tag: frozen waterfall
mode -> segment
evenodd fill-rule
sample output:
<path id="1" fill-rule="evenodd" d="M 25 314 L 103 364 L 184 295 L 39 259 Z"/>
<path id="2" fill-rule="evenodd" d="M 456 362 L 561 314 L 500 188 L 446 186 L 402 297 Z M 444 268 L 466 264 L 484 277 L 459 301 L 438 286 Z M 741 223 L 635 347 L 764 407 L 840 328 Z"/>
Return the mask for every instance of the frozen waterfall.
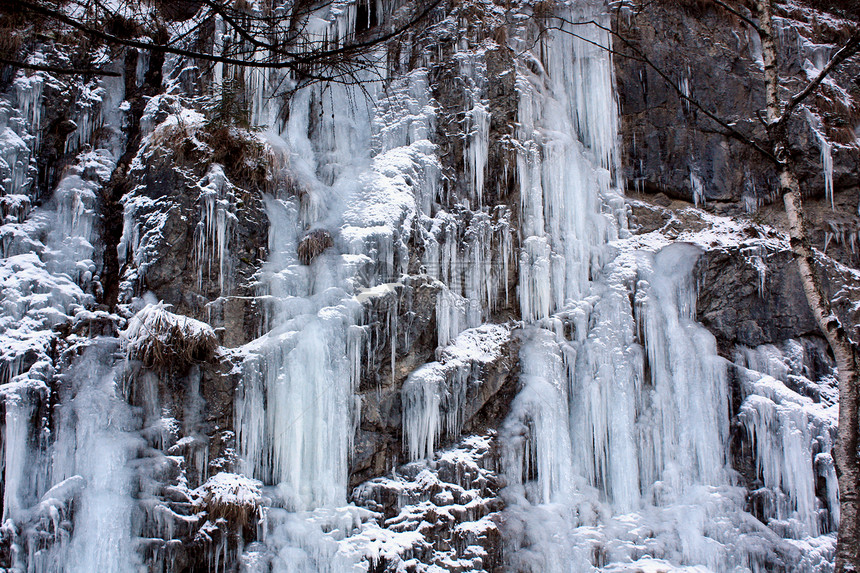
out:
<path id="1" fill-rule="evenodd" d="M 826 350 L 815 338 L 727 349 L 696 318 L 701 263 L 721 242 L 706 232 L 635 234 L 622 178 L 618 111 L 607 2 L 576 0 L 556 5 L 555 26 L 538 26 L 537 6 L 443 6 L 429 16 L 426 28 L 369 52 L 352 82 L 301 82 L 294 71 L 215 66 L 205 72 L 176 54 L 165 57 L 163 94 L 140 96 L 140 150 L 124 159 L 130 115 L 125 87 L 142 86 L 149 59 L 137 53 L 134 78 L 89 79 L 63 151 L 69 156 L 46 198 L 37 194 L 45 95 L 66 89 L 46 72 L 18 73 L 0 102 L 0 255 L 0 392 L 2 507 L 0 558 L 17 572 L 240 571 L 244 573 L 507 571 L 564 573 L 658 571 L 830 571 L 839 516 L 834 457 L 836 403 Z M 335 46 L 376 24 L 388 30 L 403 18 L 399 1 L 320 3 L 300 31 L 299 51 Z M 230 76 L 242 88 L 253 127 L 223 131 L 257 153 L 213 161 L 203 100 L 224 90 Z M 220 15 L 210 23 L 215 53 L 240 42 Z M 106 245 L 118 251 L 114 301 L 105 295 Z M 766 291 L 764 253 L 754 246 L 759 297 Z M 264 174 L 244 187 L 234 169 L 261 167 Z M 191 18 L 174 31 L 177 43 L 203 25 Z M 167 304 L 148 287 L 158 281 L 175 304 Z M 242 219 L 257 204 L 262 222 Z M 184 246 L 188 261 L 168 260 Z M 122 220 L 110 229 L 108 207 Z"/>

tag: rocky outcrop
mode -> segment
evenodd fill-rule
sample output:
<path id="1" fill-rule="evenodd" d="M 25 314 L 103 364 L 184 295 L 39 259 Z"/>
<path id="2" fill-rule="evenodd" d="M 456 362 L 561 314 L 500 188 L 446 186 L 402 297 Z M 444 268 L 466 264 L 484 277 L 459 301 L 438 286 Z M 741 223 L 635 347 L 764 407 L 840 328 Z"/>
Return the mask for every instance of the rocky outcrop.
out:
<path id="1" fill-rule="evenodd" d="M 761 137 L 764 131 L 755 114 L 764 107 L 762 66 L 758 38 L 751 28 L 713 3 L 660 1 L 613 20 L 622 39 L 614 43 L 621 54 L 636 55 L 624 42 L 628 42 L 666 74 L 665 78 L 640 60 L 617 55 L 615 62 L 622 122 L 623 164 L 630 195 L 663 193 L 671 197 L 697 203 L 718 213 L 735 214 L 759 209 L 763 222 L 780 226 L 782 201 L 773 195 L 776 172 L 766 159 L 744 144 L 719 134 L 720 129 L 695 107 L 678 97 L 683 92 L 726 121 L 736 122 L 739 130 Z M 808 218 L 816 245 L 844 262 L 856 265 L 857 198 L 860 149 L 851 126 L 857 122 L 856 107 L 850 103 L 860 97 L 860 89 L 854 80 L 860 70 L 856 61 L 844 64 L 832 76 L 833 83 L 822 87 L 808 102 L 808 109 L 794 114 L 789 130 L 799 179 L 806 195 L 815 200 L 807 202 Z M 852 22 L 838 9 L 815 2 L 779 6 L 777 22 L 782 39 L 781 66 L 786 95 L 800 90 L 807 78 L 843 40 Z M 825 175 L 823 145 L 831 156 L 835 209 L 825 199 Z"/>
<path id="2" fill-rule="evenodd" d="M 202 121 L 202 116 L 183 118 L 170 115 L 171 100 L 151 101 L 148 121 L 163 121 L 150 136 L 133 164 L 128 177 L 130 192 L 122 198 L 126 222 L 119 248 L 124 280 L 119 301 L 127 303 L 134 297 L 150 292 L 182 314 L 206 321 L 216 328 L 224 345 L 235 347 L 255 337 L 261 320 L 254 277 L 266 256 L 268 225 L 262 194 L 266 176 L 253 165 L 262 166 L 267 159 L 267 148 L 251 134 L 235 128 L 216 132 Z M 227 148 L 232 160 L 223 165 L 217 162 Z"/>
<path id="3" fill-rule="evenodd" d="M 324 229 L 316 229 L 306 234 L 299 242 L 298 251 L 299 260 L 305 265 L 309 265 L 314 259 L 328 248 L 334 246 L 334 242 L 330 233 Z"/>
<path id="4" fill-rule="evenodd" d="M 498 528 L 499 512 L 503 504 L 497 493 L 503 485 L 496 472 L 498 454 L 494 447 L 495 432 L 467 437 L 440 455 L 438 460 L 414 462 L 400 467 L 395 475 L 366 481 L 353 491 L 352 501 L 379 514 L 378 522 L 406 540 L 393 551 L 383 552 L 374 570 L 383 573 L 396 571 L 400 558 L 417 559 L 423 563 L 431 563 L 447 571 L 500 571 L 502 564 L 502 543 Z"/>

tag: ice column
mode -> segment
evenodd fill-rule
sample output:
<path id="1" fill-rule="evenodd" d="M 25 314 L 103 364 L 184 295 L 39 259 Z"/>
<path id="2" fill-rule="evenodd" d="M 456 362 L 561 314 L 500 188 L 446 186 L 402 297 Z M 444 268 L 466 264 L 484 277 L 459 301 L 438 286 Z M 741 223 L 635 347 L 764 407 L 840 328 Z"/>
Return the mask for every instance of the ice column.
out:
<path id="1" fill-rule="evenodd" d="M 651 386 L 647 404 L 653 413 L 649 424 L 643 424 L 642 446 L 653 445 L 653 450 L 646 450 L 639 467 L 644 485 L 660 479 L 681 486 L 693 484 L 717 484 L 722 483 L 728 433 L 727 380 L 725 360 L 718 357 L 714 337 L 695 321 L 695 304 L 697 293 L 692 269 L 701 252 L 699 247 L 677 242 L 664 248 L 654 258 L 652 273 L 642 273 L 644 280 L 650 280 L 653 297 L 644 301 L 644 336 Z"/>
<path id="2" fill-rule="evenodd" d="M 543 49 L 545 78 L 526 69 L 520 70 L 517 86 L 520 93 L 517 135 L 520 145 L 516 161 L 521 197 L 523 247 L 520 254 L 519 299 L 524 320 L 533 321 L 546 317 L 562 307 L 568 299 L 579 300 L 586 294 L 593 267 L 598 262 L 599 246 L 618 236 L 624 202 L 609 197 L 613 174 L 617 172 L 616 132 L 617 121 L 612 64 L 607 52 L 598 46 L 610 46 L 610 37 L 594 26 L 577 27 L 576 36 L 584 35 L 588 41 L 561 32 L 545 36 Z M 573 10 L 565 15 L 568 20 L 599 18 L 598 14 L 581 14 Z"/>

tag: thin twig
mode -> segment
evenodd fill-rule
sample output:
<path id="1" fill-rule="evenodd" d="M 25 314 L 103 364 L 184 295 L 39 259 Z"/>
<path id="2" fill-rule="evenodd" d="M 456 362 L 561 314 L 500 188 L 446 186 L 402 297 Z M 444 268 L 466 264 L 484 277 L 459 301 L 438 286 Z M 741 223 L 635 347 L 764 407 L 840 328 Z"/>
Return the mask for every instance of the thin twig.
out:
<path id="1" fill-rule="evenodd" d="M 750 18 L 743 14 L 738 10 L 730 6 L 725 2 L 721 0 L 711 0 L 716 4 L 734 15 L 739 18 L 746 23 L 751 27 L 758 33 L 760 30 L 758 24 Z"/>

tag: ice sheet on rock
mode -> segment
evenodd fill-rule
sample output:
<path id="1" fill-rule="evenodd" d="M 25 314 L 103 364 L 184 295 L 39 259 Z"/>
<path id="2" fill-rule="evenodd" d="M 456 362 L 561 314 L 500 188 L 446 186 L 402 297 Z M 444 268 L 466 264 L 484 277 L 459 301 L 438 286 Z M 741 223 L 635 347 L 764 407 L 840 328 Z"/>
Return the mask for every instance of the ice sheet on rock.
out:
<path id="1" fill-rule="evenodd" d="M 130 462 L 142 444 L 136 432 L 138 428 L 132 410 L 122 398 L 117 385 L 118 373 L 105 366 L 107 359 L 116 349 L 111 342 L 94 343 L 65 375 L 71 381 L 64 391 L 55 429 L 55 439 L 52 445 L 49 483 L 57 484 L 44 496 L 43 503 L 50 499 L 65 503 L 62 497 L 75 495 L 74 529 L 70 538 L 57 529 L 57 543 L 34 549 L 29 561 L 36 571 L 106 571 L 118 573 L 136 571 L 139 566 L 139 555 L 133 550 L 134 527 L 132 516 L 135 502 L 132 496 L 136 481 Z"/>
<path id="2" fill-rule="evenodd" d="M 25 188 L 25 184 L 29 171 L 29 158 L 30 148 L 20 136 L 10 127 L 4 127 L 0 133 L 0 173 L 3 177 L 3 189 L 6 195 L 20 194 Z"/>
<path id="3" fill-rule="evenodd" d="M 640 280 L 650 281 L 653 299 L 639 300 L 638 319 L 642 325 L 650 373 L 651 393 L 651 406 L 660 410 L 653 422 L 656 430 L 649 441 L 646 429 L 643 443 L 654 443 L 655 450 L 646 454 L 642 483 L 661 480 L 677 488 L 693 483 L 717 485 L 723 482 L 728 434 L 728 384 L 725 361 L 717 356 L 716 342 L 711 334 L 695 322 L 695 305 L 697 290 L 692 269 L 702 251 L 692 245 L 677 243 L 664 248 L 655 255 L 651 277 L 646 271 L 640 274 Z"/>
<path id="4" fill-rule="evenodd" d="M 20 373 L 22 357 L 29 353 L 44 356 L 53 337 L 52 328 L 70 320 L 75 313 L 93 302 L 94 295 L 100 292 L 101 286 L 96 270 L 100 257 L 93 245 L 96 241 L 94 229 L 97 194 L 110 177 L 115 165 L 112 156 L 102 149 L 82 153 L 66 170 L 49 202 L 44 206 L 31 210 L 27 197 L 10 195 L 4 197 L 8 218 L 0 231 L 4 260 L 0 263 L 5 315 L 0 324 L 0 332 L 7 338 L 2 357 L 6 377 Z M 14 208 L 8 199 L 19 197 Z"/>
<path id="5" fill-rule="evenodd" d="M 309 316 L 301 322 L 288 325 L 301 330 L 288 331 L 280 330 L 269 334 L 259 349 L 247 358 L 236 404 L 237 431 L 244 472 L 271 484 L 278 484 L 289 508 L 302 508 L 341 504 L 345 502 L 347 454 L 353 430 L 351 396 L 353 388 L 347 349 L 348 321 L 335 308 L 330 314 L 323 309 L 319 316 Z"/>
<path id="6" fill-rule="evenodd" d="M 236 403 L 237 436 L 243 472 L 276 486 L 285 506 L 293 510 L 333 507 L 346 502 L 347 457 L 358 416 L 353 397 L 359 373 L 360 332 L 353 328 L 362 311 L 354 288 L 390 282 L 400 268 L 409 223 L 405 221 L 415 209 L 414 185 L 420 181 L 422 162 L 435 162 L 430 142 L 416 141 L 411 147 L 395 148 L 371 160 L 367 145 L 372 136 L 373 102 L 366 101 L 360 89 L 332 84 L 328 89 L 316 86 L 301 90 L 292 101 L 288 124 L 271 128 L 266 136 L 284 148 L 303 193 L 297 198 L 281 193 L 266 200 L 270 223 L 270 257 L 261 274 L 261 293 L 270 298 L 266 324 L 269 332 L 243 349 L 247 356 Z M 305 228 L 329 228 L 335 236 L 336 250 L 347 254 L 324 253 L 305 266 L 299 263 L 295 248 Z M 269 546 L 286 548 L 297 542 L 287 526 L 275 528 Z M 318 105 L 327 111 L 313 134 L 309 119 Z M 298 523 L 296 516 L 284 515 L 284 523 Z"/>
<path id="7" fill-rule="evenodd" d="M 37 472 L 28 471 L 37 460 L 30 446 L 33 429 L 32 419 L 37 413 L 39 404 L 47 397 L 48 389 L 44 382 L 18 377 L 16 381 L 0 385 L 0 395 L 5 413 L 2 430 L 3 521 L 12 518 L 21 518 L 21 512 L 35 501 L 34 496 L 40 485 Z"/>
<path id="8" fill-rule="evenodd" d="M 573 452 L 569 427 L 570 413 L 569 409 L 570 397 L 562 350 L 551 332 L 541 329 L 532 329 L 526 335 L 520 355 L 521 367 L 520 382 L 521 388 L 511 406 L 511 411 L 504 423 L 500 436 L 502 440 L 502 471 L 509 482 L 516 490 L 528 486 L 522 493 L 535 504 L 569 502 L 574 486 Z"/>
<path id="9" fill-rule="evenodd" d="M 468 117 L 470 125 L 468 129 L 469 135 L 467 146 L 468 164 L 474 192 L 478 207 L 482 206 L 485 179 L 485 174 L 488 157 L 489 135 L 491 115 L 485 103 L 479 101 L 473 107 Z"/>
<path id="10" fill-rule="evenodd" d="M 795 539 L 814 537 L 834 530 L 838 520 L 838 489 L 832 455 L 836 437 L 837 411 L 835 406 L 816 402 L 791 390 L 782 382 L 765 373 L 760 374 L 750 370 L 742 370 L 741 374 L 747 396 L 741 406 L 739 416 L 754 450 L 757 472 L 764 486 L 754 494 L 763 519 L 783 536 Z M 823 503 L 816 495 L 818 480 L 823 481 L 826 494 Z"/>
<path id="11" fill-rule="evenodd" d="M 98 119 L 99 141 L 76 156 L 72 153 L 53 188 L 35 198 L 35 159 L 39 151 L 43 107 L 42 88 L 60 92 L 71 89 L 72 102 L 95 109 L 122 92 L 122 78 L 117 78 L 107 92 L 94 86 L 59 80 L 46 73 L 18 74 L 12 88 L 14 107 L 3 97 L 0 103 L 0 177 L 3 181 L 0 277 L 3 301 L 0 323 L 3 424 L 4 511 L 8 527 L 4 531 L 4 543 L 10 543 L 12 568 L 30 571 L 132 571 L 139 563 L 132 546 L 131 500 L 131 474 L 126 463 L 136 450 L 131 412 L 116 391 L 116 375 L 109 368 L 115 348 L 99 344 L 75 346 L 94 319 L 113 324 L 119 317 L 89 312 L 102 293 L 97 211 L 99 198 L 113 172 L 118 155 L 120 112 L 109 111 Z M 30 59 L 44 57 L 38 51 Z"/>
<path id="12" fill-rule="evenodd" d="M 446 345 L 465 329 L 475 327 L 491 319 L 494 312 L 508 305 L 512 296 L 508 286 L 509 272 L 514 266 L 513 231 L 508 210 L 500 207 L 491 214 L 486 212 L 469 212 L 467 217 L 460 211 L 449 213 L 441 211 L 431 220 L 425 219 L 421 222 L 428 225 L 423 236 L 424 253 L 422 259 L 422 270 L 445 285 L 437 297 L 436 311 L 438 344 L 442 346 Z"/>
<path id="13" fill-rule="evenodd" d="M 503 325 L 484 325 L 463 332 L 446 347 L 437 351 L 437 361 L 428 363 L 413 371 L 404 383 L 401 390 L 404 441 L 407 446 L 410 461 L 432 458 L 435 448 L 443 436 L 450 440 L 458 437 L 465 419 L 464 411 L 467 407 L 467 392 L 470 386 L 480 386 L 484 367 L 502 358 L 505 346 L 510 340 L 510 327 Z"/>
<path id="14" fill-rule="evenodd" d="M 820 156 L 824 180 L 825 196 L 830 203 L 832 209 L 835 209 L 833 193 L 833 169 L 832 146 L 826 135 L 822 121 L 818 116 L 807 110 L 805 116 L 810 129 L 817 140 L 820 148 Z"/>
<path id="15" fill-rule="evenodd" d="M 407 147 L 392 149 L 373 158 L 372 169 L 361 176 L 359 184 L 344 213 L 341 236 L 349 252 L 353 254 L 370 254 L 376 261 L 377 269 L 375 274 L 387 282 L 395 281 L 405 272 L 408 261 L 407 242 L 415 213 L 416 187 L 420 186 L 424 178 L 435 173 L 436 161 L 433 144 L 423 139 Z"/>
<path id="16" fill-rule="evenodd" d="M 79 92 L 75 101 L 74 124 L 75 130 L 67 136 L 65 143 L 65 152 L 74 153 L 84 150 L 88 146 L 98 146 L 104 148 L 114 160 L 118 160 L 122 152 L 124 136 L 121 129 L 127 108 L 121 105 L 125 96 L 125 85 L 122 77 L 103 76 L 90 79 L 77 85 Z M 103 51 L 106 57 L 103 67 L 109 67 L 111 59 L 109 52 Z"/>

